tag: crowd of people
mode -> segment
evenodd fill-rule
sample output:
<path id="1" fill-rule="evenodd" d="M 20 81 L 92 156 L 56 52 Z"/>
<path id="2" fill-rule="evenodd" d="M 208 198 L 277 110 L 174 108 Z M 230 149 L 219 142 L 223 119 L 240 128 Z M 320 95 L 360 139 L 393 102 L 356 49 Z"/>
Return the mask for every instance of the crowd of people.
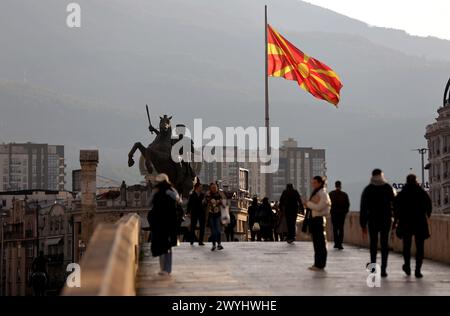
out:
<path id="1" fill-rule="evenodd" d="M 255 196 L 248 209 L 248 227 L 251 242 L 263 241 L 267 242 L 282 241 L 293 244 L 296 239 L 299 214 L 303 218 L 302 231 L 310 235 L 313 243 L 314 253 L 314 263 L 309 269 L 316 271 L 323 271 L 327 265 L 326 218 L 330 214 L 333 230 L 334 249 L 343 250 L 345 220 L 350 208 L 349 196 L 342 190 L 342 183 L 337 181 L 333 192 L 327 193 L 326 181 L 322 176 L 315 176 L 311 182 L 312 192 L 309 199 L 303 199 L 291 183 L 287 185 L 278 202 L 271 203 L 267 197 L 260 201 Z M 389 185 L 380 169 L 374 169 L 370 183 L 362 192 L 360 212 L 360 223 L 362 234 L 369 237 L 370 251 L 370 263 L 377 263 L 378 241 L 381 245 L 381 277 L 388 277 L 387 270 L 389 250 L 389 237 L 393 229 L 398 237 L 403 240 L 404 272 L 411 276 L 411 243 L 414 235 L 416 250 L 415 276 L 419 278 L 423 277 L 421 270 L 424 254 L 424 241 L 431 236 L 428 227 L 428 219 L 431 214 L 431 201 L 427 193 L 418 183 L 415 175 L 409 175 L 402 191 L 397 195 L 394 189 Z M 222 242 L 222 228 L 228 241 L 235 241 L 234 236 L 236 224 L 236 216 L 227 209 L 227 197 L 218 187 L 216 183 L 211 183 L 205 194 L 200 183 L 196 183 L 189 197 L 185 215 L 181 206 L 182 200 L 165 175 L 161 174 L 156 177 L 156 186 L 151 198 L 151 210 L 148 217 L 151 231 L 151 249 L 153 256 L 160 258 L 160 275 L 170 275 L 172 262 L 172 248 L 178 244 L 179 228 L 184 216 L 188 216 L 190 220 L 189 239 L 192 246 L 197 242 L 199 246 L 205 246 L 205 226 L 210 228 L 211 251 L 220 251 L 224 249 Z"/>

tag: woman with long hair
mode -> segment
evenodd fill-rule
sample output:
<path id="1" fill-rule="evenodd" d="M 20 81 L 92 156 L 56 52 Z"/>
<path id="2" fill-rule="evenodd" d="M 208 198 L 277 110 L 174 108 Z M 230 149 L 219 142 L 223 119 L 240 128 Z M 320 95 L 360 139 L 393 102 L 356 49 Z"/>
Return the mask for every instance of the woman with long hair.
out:
<path id="1" fill-rule="evenodd" d="M 209 190 L 205 197 L 204 203 L 206 207 L 208 215 L 208 221 L 211 232 L 211 240 L 213 245 L 211 251 L 219 250 L 223 250 L 223 247 L 221 243 L 222 226 L 221 219 L 221 208 L 226 205 L 226 197 L 220 192 L 216 183 L 211 183 Z M 215 247 L 217 243 L 217 248 Z"/>

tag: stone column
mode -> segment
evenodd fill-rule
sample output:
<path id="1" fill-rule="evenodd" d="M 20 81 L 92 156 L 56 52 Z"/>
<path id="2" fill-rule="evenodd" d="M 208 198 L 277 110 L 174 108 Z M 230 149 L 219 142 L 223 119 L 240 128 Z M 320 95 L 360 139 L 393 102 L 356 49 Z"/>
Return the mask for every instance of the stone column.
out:
<path id="1" fill-rule="evenodd" d="M 81 179 L 80 183 L 81 187 L 81 232 L 80 241 L 87 246 L 90 238 L 92 236 L 94 228 L 94 219 L 96 211 L 96 173 L 98 161 L 98 150 L 80 150 Z"/>

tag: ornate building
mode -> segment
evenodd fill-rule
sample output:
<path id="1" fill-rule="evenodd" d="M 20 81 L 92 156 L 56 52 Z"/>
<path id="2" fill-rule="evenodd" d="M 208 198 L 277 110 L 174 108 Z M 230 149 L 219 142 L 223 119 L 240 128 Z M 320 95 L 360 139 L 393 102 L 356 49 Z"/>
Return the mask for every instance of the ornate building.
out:
<path id="1" fill-rule="evenodd" d="M 429 173 L 430 191 L 431 197 L 433 204 L 433 211 L 436 213 L 450 214 L 450 79 L 445 90 L 444 98 L 442 107 L 438 109 L 438 117 L 435 123 L 427 126 L 425 138 L 427 139 L 430 165 Z"/>

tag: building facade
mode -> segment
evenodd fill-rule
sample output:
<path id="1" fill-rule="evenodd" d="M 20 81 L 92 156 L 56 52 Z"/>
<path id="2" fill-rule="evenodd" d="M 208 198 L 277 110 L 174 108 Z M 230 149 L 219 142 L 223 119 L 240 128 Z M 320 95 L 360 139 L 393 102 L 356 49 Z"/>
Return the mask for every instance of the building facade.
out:
<path id="1" fill-rule="evenodd" d="M 29 143 L 10 143 L 8 144 L 0 144 L 0 191 L 7 191 L 31 189 L 38 190 L 64 190 L 65 184 L 65 171 L 64 146 L 58 145 L 39 144 Z"/>
<path id="2" fill-rule="evenodd" d="M 67 211 L 71 204 L 70 199 L 64 202 L 60 200 L 50 200 L 51 196 L 55 199 L 55 195 L 49 195 L 47 200 L 30 199 L 27 195 L 17 195 L 13 200 L 11 208 L 6 211 L 7 216 L 3 219 L 4 227 L 2 239 L 3 243 L 1 256 L 3 260 L 3 270 L 1 274 L 3 278 L 0 283 L 2 293 L 7 296 L 17 296 L 32 295 L 31 278 L 33 261 L 42 250 L 48 261 L 47 270 L 48 274 L 47 295 L 57 295 L 64 285 L 65 279 L 65 267 L 72 261 L 72 228 Z"/>
<path id="3" fill-rule="evenodd" d="M 427 126 L 425 138 L 427 139 L 428 144 L 429 166 L 429 172 L 430 194 L 433 205 L 433 213 L 450 214 L 450 96 L 446 96 L 442 107 L 438 109 L 438 117 L 434 123 Z"/>
<path id="4" fill-rule="evenodd" d="M 322 176 L 326 176 L 326 161 L 325 150 L 321 149 L 298 147 L 298 142 L 292 139 L 288 139 L 282 143 L 279 153 L 279 168 L 277 172 L 271 175 L 271 186 L 270 191 L 272 200 L 278 200 L 286 186 L 287 183 L 292 183 L 302 196 L 308 196 L 311 192 L 310 182 L 313 177 L 318 175 Z M 207 183 L 219 181 L 223 186 L 227 186 L 231 190 L 236 190 L 239 185 L 239 170 L 244 169 L 248 170 L 248 190 L 251 195 L 255 195 L 261 198 L 265 196 L 267 179 L 266 175 L 260 172 L 261 162 L 250 162 L 248 158 L 245 162 L 237 162 L 236 158 L 234 162 L 204 162 L 199 176 L 201 183 Z M 229 156 L 234 154 L 237 158 L 240 153 L 237 148 L 226 148 L 222 151 Z M 247 158 L 249 157 L 248 150 L 245 154 Z"/>
<path id="5" fill-rule="evenodd" d="M 281 143 L 283 144 L 280 150 L 279 170 L 272 177 L 272 200 L 278 200 L 280 198 L 288 183 L 292 183 L 302 196 L 303 197 L 309 197 L 312 191 L 311 186 L 311 181 L 314 176 L 326 176 L 326 154 L 324 149 L 318 149 L 303 147 L 298 147 L 298 142 L 291 138 Z"/>

